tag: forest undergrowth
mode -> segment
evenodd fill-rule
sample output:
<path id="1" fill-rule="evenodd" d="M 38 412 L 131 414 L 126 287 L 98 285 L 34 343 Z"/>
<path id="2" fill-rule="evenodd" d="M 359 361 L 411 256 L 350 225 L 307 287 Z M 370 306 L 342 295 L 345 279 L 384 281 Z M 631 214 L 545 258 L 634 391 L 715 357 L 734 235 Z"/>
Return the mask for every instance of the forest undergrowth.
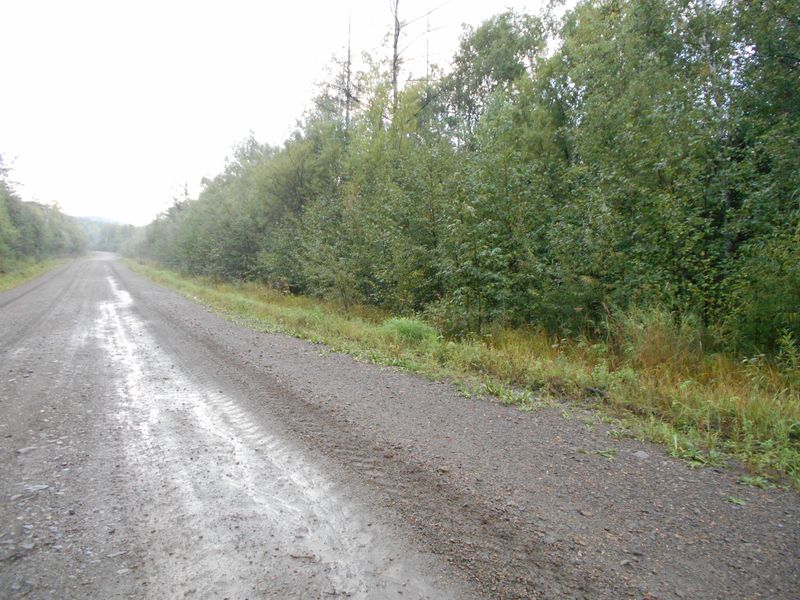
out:
<path id="1" fill-rule="evenodd" d="M 466 395 L 493 396 L 524 411 L 560 406 L 566 416 L 574 405 L 598 410 L 614 437 L 633 437 L 663 444 L 669 453 L 694 465 L 722 467 L 735 458 L 753 473 L 743 479 L 765 485 L 789 481 L 800 486 L 800 360 L 790 340 L 777 360 L 758 355 L 744 360 L 704 349 L 702 329 L 689 319 L 677 323 L 668 312 L 655 309 L 609 314 L 604 338 L 561 338 L 536 329 L 495 328 L 482 334 L 445 338 L 436 327 L 417 317 L 396 317 L 379 308 L 292 295 L 256 283 L 215 281 L 204 277 L 184 276 L 149 263 L 126 261 L 133 270 L 219 312 L 231 320 L 262 331 L 293 335 L 380 365 L 396 367 L 433 378 L 452 380 Z"/>

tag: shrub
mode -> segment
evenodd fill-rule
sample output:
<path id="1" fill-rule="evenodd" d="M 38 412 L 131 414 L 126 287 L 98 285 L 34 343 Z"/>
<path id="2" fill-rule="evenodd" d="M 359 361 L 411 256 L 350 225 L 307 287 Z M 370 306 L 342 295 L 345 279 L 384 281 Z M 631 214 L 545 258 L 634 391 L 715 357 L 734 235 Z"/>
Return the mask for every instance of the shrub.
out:
<path id="1" fill-rule="evenodd" d="M 610 343 L 619 355 L 634 367 L 646 369 L 665 365 L 676 371 L 698 362 L 702 356 L 703 344 L 703 329 L 700 320 L 690 315 L 677 317 L 666 310 L 658 308 L 638 308 L 622 313 L 616 313 L 607 321 L 607 333 Z"/>
<path id="2" fill-rule="evenodd" d="M 385 321 L 381 328 L 384 334 L 406 344 L 413 345 L 420 345 L 424 343 L 432 343 L 437 341 L 439 337 L 438 332 L 431 326 L 419 320 L 411 318 L 392 318 Z"/>

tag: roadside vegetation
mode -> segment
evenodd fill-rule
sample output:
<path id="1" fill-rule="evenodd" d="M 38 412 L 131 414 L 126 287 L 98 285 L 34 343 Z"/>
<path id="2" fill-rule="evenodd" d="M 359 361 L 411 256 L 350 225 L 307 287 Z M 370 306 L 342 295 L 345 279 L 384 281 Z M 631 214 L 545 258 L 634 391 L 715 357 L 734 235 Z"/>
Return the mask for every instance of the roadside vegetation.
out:
<path id="1" fill-rule="evenodd" d="M 12 269 L 4 272 L 0 271 L 0 292 L 8 290 L 23 284 L 45 273 L 56 269 L 65 263 L 65 259 L 54 258 L 40 261 L 21 262 L 17 262 Z"/>
<path id="2" fill-rule="evenodd" d="M 235 150 L 223 173 L 205 181 L 198 198 L 184 198 L 124 244 L 128 255 L 189 277 L 171 281 L 221 309 L 308 338 L 318 337 L 337 348 L 430 374 L 442 372 L 525 407 L 563 397 L 593 401 L 633 420 L 637 433 L 666 443 L 674 454 L 699 463 L 719 463 L 719 452 L 730 453 L 757 467 L 798 477 L 800 317 L 800 108 L 800 5 L 795 1 L 584 0 L 562 16 L 503 13 L 466 32 L 448 69 L 402 85 L 401 58 L 369 59 L 357 69 L 348 57 L 337 62 L 296 132 L 279 148 L 248 139 Z"/>
<path id="3" fill-rule="evenodd" d="M 663 443 L 671 454 L 697 465 L 723 466 L 727 457 L 735 457 L 759 474 L 749 479 L 768 485 L 771 477 L 781 480 L 785 476 L 800 486 L 800 363 L 784 371 L 766 360 L 737 361 L 723 354 L 705 353 L 698 347 L 687 343 L 687 326 L 675 326 L 669 314 L 653 312 L 611 319 L 607 341 L 559 338 L 544 331 L 497 328 L 484 334 L 445 339 L 432 325 L 415 318 L 395 318 L 380 309 L 292 295 L 252 282 L 216 282 L 207 278 L 184 276 L 147 264 L 127 262 L 134 270 L 218 311 L 237 322 L 265 332 L 279 332 L 306 339 L 380 365 L 397 367 L 431 377 L 452 379 L 466 395 L 492 395 L 525 411 L 554 406 L 570 411 L 564 400 L 601 410 L 615 437 L 634 437 Z"/>
<path id="4" fill-rule="evenodd" d="M 56 257 L 82 254 L 86 248 L 86 239 L 73 219 L 65 215 L 55 206 L 45 205 L 35 202 L 24 202 L 17 195 L 8 179 L 8 173 L 0 155 L 0 291 L 13 287 L 46 271 L 54 268 L 60 264 Z"/>

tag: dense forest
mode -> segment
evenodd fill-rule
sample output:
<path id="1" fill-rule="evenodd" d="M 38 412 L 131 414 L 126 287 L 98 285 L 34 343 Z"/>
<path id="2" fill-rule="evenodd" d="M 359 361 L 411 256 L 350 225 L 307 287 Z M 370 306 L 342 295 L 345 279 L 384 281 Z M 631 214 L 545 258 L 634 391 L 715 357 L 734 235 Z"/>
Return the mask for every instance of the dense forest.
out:
<path id="1" fill-rule="evenodd" d="M 21 263 L 69 254 L 73 255 L 82 253 L 86 247 L 85 237 L 74 220 L 60 212 L 57 207 L 45 205 L 35 202 L 25 202 L 20 199 L 8 179 L 8 175 L 0 156 L 0 274 L 9 272 Z"/>
<path id="2" fill-rule="evenodd" d="M 264 282 L 278 289 L 422 315 L 448 335 L 478 333 L 497 326 L 542 328 L 557 335 L 602 336 L 610 316 L 641 309 L 668 311 L 676 321 L 704 329 L 706 338 L 739 354 L 795 348 L 800 337 L 800 67 L 800 4 L 795 0 L 588 0 L 561 16 L 503 13 L 464 33 L 450 68 L 398 86 L 398 60 L 367 60 L 368 67 L 356 73 L 349 58 L 340 60 L 295 134 L 279 148 L 249 140 L 239 146 L 222 173 L 206 181 L 198 199 L 182 199 L 133 238 L 128 251 L 184 273 Z"/>

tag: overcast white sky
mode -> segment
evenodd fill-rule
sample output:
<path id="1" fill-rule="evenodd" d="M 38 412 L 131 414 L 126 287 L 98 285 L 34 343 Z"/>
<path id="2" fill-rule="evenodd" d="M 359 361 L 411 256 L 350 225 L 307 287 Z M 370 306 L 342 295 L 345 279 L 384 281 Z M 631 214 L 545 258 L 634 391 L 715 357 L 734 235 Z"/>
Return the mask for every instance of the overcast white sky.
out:
<path id="1" fill-rule="evenodd" d="M 193 197 L 199 190 L 200 178 L 219 174 L 233 145 L 253 132 L 259 141 L 280 145 L 306 109 L 334 54 L 342 55 L 346 44 L 348 12 L 352 20 L 352 49 L 385 56 L 384 39 L 391 26 L 390 0 L 292 0 L 273 2 L 265 0 L 185 1 L 173 0 L 99 1 L 77 0 L 0 0 L 3 28 L 0 43 L 2 93 L 0 97 L 0 152 L 23 199 L 58 203 L 66 213 L 79 216 L 97 216 L 144 225 L 170 205 L 186 182 Z M 400 0 L 400 17 L 407 22 L 439 6 L 429 19 L 431 61 L 447 67 L 465 22 L 473 26 L 508 7 L 521 12 L 538 12 L 543 0 Z M 425 17 L 405 28 L 406 69 L 424 73 L 426 48 Z"/>

